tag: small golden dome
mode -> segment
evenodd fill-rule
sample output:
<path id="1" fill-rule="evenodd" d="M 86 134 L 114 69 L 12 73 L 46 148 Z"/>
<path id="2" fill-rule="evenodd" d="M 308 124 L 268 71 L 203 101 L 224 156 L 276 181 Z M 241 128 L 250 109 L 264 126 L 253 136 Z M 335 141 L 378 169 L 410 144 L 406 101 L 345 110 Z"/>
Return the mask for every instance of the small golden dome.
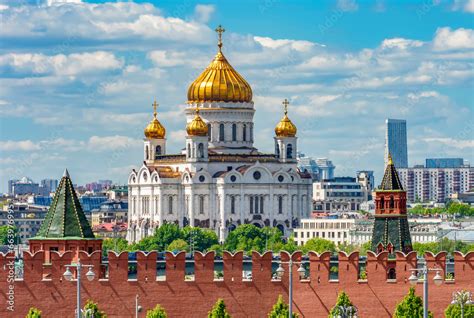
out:
<path id="1" fill-rule="evenodd" d="M 156 101 L 156 99 L 153 104 L 154 110 L 154 117 L 152 121 L 147 125 L 144 131 L 145 137 L 149 139 L 162 139 L 165 137 L 166 131 L 164 127 L 161 124 L 156 117 L 157 117 L 157 114 L 156 109 L 158 105 Z"/>
<path id="2" fill-rule="evenodd" d="M 220 26 L 216 30 L 219 36 L 218 47 L 218 52 L 214 59 L 209 65 L 197 78 L 190 86 L 188 90 L 188 102 L 252 102 L 252 89 L 245 79 L 231 66 L 221 51 L 222 45 L 222 34 L 225 30 Z"/>
<path id="3" fill-rule="evenodd" d="M 283 102 L 284 108 L 285 106 L 284 116 L 280 121 L 275 128 L 275 133 L 277 137 L 295 137 L 297 132 L 297 128 L 288 117 L 287 114 L 287 107 L 289 103 L 289 102 L 286 98 Z"/>
<path id="4" fill-rule="evenodd" d="M 194 119 L 190 122 L 187 124 L 186 129 L 188 136 L 207 136 L 208 132 L 208 128 L 206 124 L 202 119 L 199 114 L 199 110 L 197 107 L 196 112 Z"/>

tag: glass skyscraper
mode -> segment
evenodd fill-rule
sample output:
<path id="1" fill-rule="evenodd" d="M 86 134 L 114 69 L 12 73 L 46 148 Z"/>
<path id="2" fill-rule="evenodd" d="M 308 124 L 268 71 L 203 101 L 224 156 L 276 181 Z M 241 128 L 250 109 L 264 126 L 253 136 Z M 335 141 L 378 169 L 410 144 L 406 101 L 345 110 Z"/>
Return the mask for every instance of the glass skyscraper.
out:
<path id="1" fill-rule="evenodd" d="M 408 168 L 407 143 L 406 120 L 392 119 L 386 119 L 385 151 L 385 167 L 388 163 L 388 155 L 389 153 L 392 157 L 393 162 L 396 168 Z"/>

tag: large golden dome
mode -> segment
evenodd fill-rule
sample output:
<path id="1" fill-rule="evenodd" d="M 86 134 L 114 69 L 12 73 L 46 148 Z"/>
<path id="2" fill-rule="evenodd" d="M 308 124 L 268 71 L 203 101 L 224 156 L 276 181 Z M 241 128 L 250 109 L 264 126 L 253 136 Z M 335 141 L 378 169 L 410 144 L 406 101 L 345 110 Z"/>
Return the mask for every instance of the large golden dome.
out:
<path id="1" fill-rule="evenodd" d="M 218 48 L 218 52 L 214 59 L 209 65 L 197 78 L 190 86 L 188 90 L 188 102 L 252 102 L 252 89 L 245 79 L 231 66 L 225 57 L 222 52 L 222 42 L 221 38 L 223 30 L 220 25 L 216 30 L 219 36 Z"/>
<path id="2" fill-rule="evenodd" d="M 285 109 L 283 118 L 280 121 L 275 128 L 275 133 L 277 137 L 295 137 L 297 132 L 297 128 L 292 122 L 287 115 L 287 107 L 289 103 L 287 99 L 286 98 L 283 102 Z"/>
<path id="3" fill-rule="evenodd" d="M 207 136 L 208 132 L 208 128 L 206 124 L 202 119 L 199 114 L 199 110 L 197 107 L 196 112 L 194 119 L 190 122 L 187 124 L 186 129 L 188 136 Z"/>
<path id="4" fill-rule="evenodd" d="M 158 105 L 156 101 L 156 99 L 153 104 L 154 110 L 154 117 L 152 121 L 147 125 L 144 131 L 145 137 L 149 139 L 162 139 L 165 137 L 166 131 L 165 129 L 158 120 L 157 118 L 157 114 L 156 109 Z"/>

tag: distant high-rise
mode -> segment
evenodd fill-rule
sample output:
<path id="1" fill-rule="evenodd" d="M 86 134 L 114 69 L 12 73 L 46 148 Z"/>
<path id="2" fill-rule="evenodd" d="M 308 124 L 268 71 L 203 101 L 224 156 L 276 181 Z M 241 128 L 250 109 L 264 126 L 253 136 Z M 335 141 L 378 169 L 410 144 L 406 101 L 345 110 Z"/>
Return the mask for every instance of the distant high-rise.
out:
<path id="1" fill-rule="evenodd" d="M 331 161 L 326 158 L 316 158 L 316 163 L 319 168 L 319 172 L 320 180 L 333 179 L 334 177 L 334 171 L 336 167 L 333 165 L 332 161 Z"/>
<path id="2" fill-rule="evenodd" d="M 426 165 L 425 163 L 426 168 L 460 168 L 464 166 L 464 162 L 463 158 L 427 158 L 426 161 Z"/>
<path id="3" fill-rule="evenodd" d="M 42 180 L 41 181 L 41 186 L 45 188 L 49 194 L 49 192 L 54 192 L 58 186 L 58 180 L 56 179 L 44 179 Z"/>
<path id="4" fill-rule="evenodd" d="M 406 121 L 397 119 L 386 119 L 385 151 L 385 167 L 388 163 L 388 157 L 390 153 L 395 167 L 400 168 L 408 168 L 407 143 Z"/>

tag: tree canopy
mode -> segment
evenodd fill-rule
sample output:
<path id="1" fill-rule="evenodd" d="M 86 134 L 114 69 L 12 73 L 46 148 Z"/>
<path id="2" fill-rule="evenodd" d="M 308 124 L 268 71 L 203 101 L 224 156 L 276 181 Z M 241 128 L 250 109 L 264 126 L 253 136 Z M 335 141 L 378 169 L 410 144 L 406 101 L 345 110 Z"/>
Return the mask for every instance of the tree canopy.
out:
<path id="1" fill-rule="evenodd" d="M 223 299 L 218 299 L 217 301 L 211 310 L 211 311 L 208 312 L 208 318 L 231 318 L 231 317 L 227 311 L 226 308 L 226 306 Z"/>
<path id="2" fill-rule="evenodd" d="M 116 253 L 120 253 L 128 250 L 128 242 L 126 239 L 122 238 L 108 238 L 103 240 L 102 245 L 103 256 L 107 256 L 109 250 L 110 251 L 115 251 Z"/>
<path id="3" fill-rule="evenodd" d="M 283 299 L 282 295 L 279 295 L 279 296 L 276 303 L 275 304 L 272 308 L 271 312 L 268 314 L 268 318 L 287 318 L 289 315 L 289 305 L 284 302 Z M 294 313 L 292 313 L 292 317 L 296 318 L 297 316 L 298 318 L 298 314 Z"/>
<path id="4" fill-rule="evenodd" d="M 339 292 L 338 297 L 336 303 L 332 308 L 330 311 L 328 318 L 341 317 L 346 317 L 348 318 L 357 317 L 357 310 L 350 300 L 348 295 L 343 291 Z"/>
<path id="5" fill-rule="evenodd" d="M 408 210 L 408 214 L 423 215 L 434 215 L 445 214 L 462 217 L 470 216 L 474 216 L 474 208 L 467 204 L 458 202 L 448 202 L 445 207 L 438 207 L 428 208 L 421 205 L 417 205 L 414 207 Z"/>
<path id="6" fill-rule="evenodd" d="M 308 240 L 302 249 L 304 253 L 306 253 L 310 251 L 313 251 L 318 253 L 322 253 L 326 251 L 335 252 L 336 250 L 336 246 L 334 242 L 325 239 L 319 238 L 313 238 L 309 240 Z"/>
<path id="7" fill-rule="evenodd" d="M 407 294 L 401 302 L 397 304 L 393 317 L 396 318 L 423 318 L 423 302 L 421 297 L 415 295 L 415 290 L 412 286 Z M 431 318 L 433 318 L 433 315 L 430 311 L 428 315 Z"/>
<path id="8" fill-rule="evenodd" d="M 166 312 L 162 306 L 158 304 L 152 309 L 148 310 L 146 314 L 146 318 L 166 318 L 168 317 Z"/>
<path id="9" fill-rule="evenodd" d="M 85 305 L 84 308 L 84 317 L 87 318 L 107 318 L 107 316 L 104 312 L 99 309 L 98 304 L 93 302 L 92 300 L 88 300 Z"/>
<path id="10" fill-rule="evenodd" d="M 8 245 L 11 243 L 15 244 L 18 234 L 18 230 L 15 226 L 11 225 L 2 225 L 4 226 L 0 226 L 0 245 Z M 13 237 L 9 237 L 10 230 L 13 230 Z M 13 240 L 12 242 L 11 240 L 12 238 Z"/>
<path id="11" fill-rule="evenodd" d="M 42 314 L 42 313 L 39 309 L 35 307 L 31 307 L 28 312 L 25 318 L 41 318 Z"/>

